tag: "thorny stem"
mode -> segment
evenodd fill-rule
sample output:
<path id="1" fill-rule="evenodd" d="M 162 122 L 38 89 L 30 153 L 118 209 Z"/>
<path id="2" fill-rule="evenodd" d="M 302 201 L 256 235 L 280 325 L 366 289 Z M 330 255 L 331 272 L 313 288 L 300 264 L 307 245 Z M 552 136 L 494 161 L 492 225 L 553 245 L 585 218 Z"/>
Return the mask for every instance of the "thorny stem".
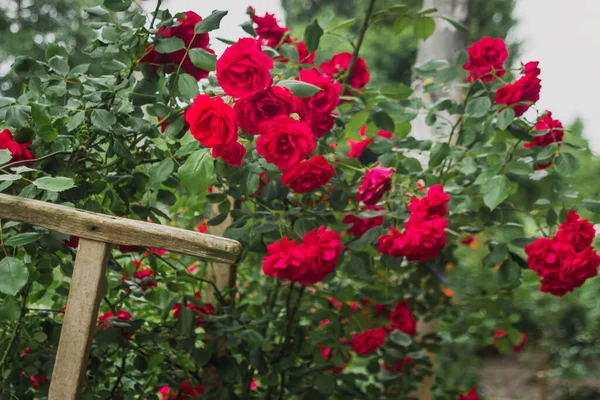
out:
<path id="1" fill-rule="evenodd" d="M 157 14 L 162 4 L 162 1 L 164 0 L 158 0 L 157 3 L 156 7 L 154 11 L 152 19 L 150 25 L 150 29 L 153 29 L 153 27 L 157 17 Z"/>
<path id="2" fill-rule="evenodd" d="M 357 42 L 353 52 L 352 57 L 344 78 L 343 82 L 343 86 L 347 86 L 348 81 L 352 73 L 355 64 L 359 55 L 359 52 L 361 47 L 367 30 L 369 25 L 370 18 L 374 8 L 375 0 L 370 0 L 368 7 L 365 13 L 365 18 L 359 32 Z"/>

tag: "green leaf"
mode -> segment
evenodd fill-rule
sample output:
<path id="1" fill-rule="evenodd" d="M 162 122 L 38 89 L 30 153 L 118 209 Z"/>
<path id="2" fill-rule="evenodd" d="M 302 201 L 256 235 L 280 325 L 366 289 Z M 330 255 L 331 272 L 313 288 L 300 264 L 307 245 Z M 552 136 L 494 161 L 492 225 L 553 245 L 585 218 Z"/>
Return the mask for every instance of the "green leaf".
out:
<path id="1" fill-rule="evenodd" d="M 323 29 L 319 26 L 317 19 L 314 19 L 310 24 L 306 26 L 304 34 L 304 40 L 309 54 L 313 52 L 318 48 L 321 37 L 324 33 Z"/>
<path id="2" fill-rule="evenodd" d="M 410 23 L 412 21 L 410 17 L 406 16 L 402 16 L 398 17 L 393 24 L 391 29 L 393 33 L 398 34 L 402 32 Z"/>
<path id="3" fill-rule="evenodd" d="M 352 26 L 357 22 L 358 22 L 358 18 L 354 17 L 356 18 L 349 19 L 344 21 L 333 27 L 329 27 L 327 28 L 328 32 L 332 32 L 337 30 L 342 29 L 348 28 Z"/>
<path id="4" fill-rule="evenodd" d="M 0 96 L 0 108 L 2 108 L 14 103 L 15 99 L 13 98 L 4 97 Z"/>
<path id="5" fill-rule="evenodd" d="M 132 3 L 132 0 L 104 0 L 104 6 L 108 9 L 112 11 L 119 12 L 128 10 Z"/>
<path id="6" fill-rule="evenodd" d="M 498 114 L 497 121 L 497 126 L 498 128 L 503 130 L 507 128 L 513 121 L 515 117 L 515 115 L 514 110 L 510 108 L 506 108 Z"/>
<path id="7" fill-rule="evenodd" d="M 285 43 L 280 46 L 279 50 L 280 54 L 289 60 L 293 63 L 297 63 L 299 58 L 299 55 L 296 46 L 289 44 Z"/>
<path id="8" fill-rule="evenodd" d="M 154 50 L 158 52 L 163 54 L 172 53 L 179 50 L 185 49 L 185 44 L 182 39 L 175 37 L 170 37 L 168 38 L 161 38 L 157 40 L 154 46 Z"/>
<path id="9" fill-rule="evenodd" d="M 508 257 L 508 247 L 504 244 L 498 244 L 492 248 L 490 254 L 483 258 L 482 263 L 487 267 L 492 268 L 506 260 Z"/>
<path id="10" fill-rule="evenodd" d="M 241 185 L 241 189 L 243 193 L 248 194 L 252 194 L 257 192 L 259 187 L 260 181 L 260 177 L 258 173 L 250 171 L 251 170 L 244 169 Z"/>
<path id="11" fill-rule="evenodd" d="M 73 131 L 81 125 L 85 120 L 85 113 L 84 111 L 80 111 L 75 114 L 71 117 L 69 119 L 66 125 L 66 127 L 69 132 Z"/>
<path id="12" fill-rule="evenodd" d="M 11 181 L 16 181 L 20 179 L 21 179 L 22 176 L 20 175 L 16 175 L 8 174 L 6 175 L 0 175 L 0 181 L 2 182 Z"/>
<path id="13" fill-rule="evenodd" d="M 53 128 L 49 125 L 48 125 L 41 127 L 37 132 L 38 136 L 42 138 L 45 142 L 51 142 L 55 140 L 58 136 L 58 130 L 54 128 Z"/>
<path id="14" fill-rule="evenodd" d="M 92 125 L 97 127 L 103 130 L 109 130 L 113 127 L 117 120 L 116 116 L 112 113 L 106 110 L 98 109 L 93 111 L 91 115 L 91 119 Z"/>
<path id="15" fill-rule="evenodd" d="M 12 322 L 17 321 L 21 313 L 20 307 L 15 297 L 11 296 L 7 296 L 3 301 L 3 302 L 0 306 L 0 320 Z"/>
<path id="16" fill-rule="evenodd" d="M 455 29 L 461 32 L 463 32 L 468 33 L 468 28 L 463 24 L 453 19 L 445 17 L 440 17 L 450 23 Z"/>
<path id="17" fill-rule="evenodd" d="M 505 175 L 496 175 L 484 186 L 483 191 L 483 199 L 486 206 L 492 210 L 493 210 L 505 200 L 509 197 L 511 185 L 508 179 Z"/>
<path id="18" fill-rule="evenodd" d="M 497 272 L 497 281 L 499 286 L 503 288 L 509 288 L 513 287 L 518 286 L 520 279 L 521 274 L 521 270 L 520 266 L 516 263 L 510 260 L 506 260 L 500 267 Z"/>
<path id="19" fill-rule="evenodd" d="M 600 213 L 600 201 L 597 200 L 585 199 L 581 201 L 581 205 L 585 208 L 595 213 Z"/>
<path id="20" fill-rule="evenodd" d="M 572 176 L 579 170 L 580 166 L 580 160 L 571 153 L 561 152 L 555 161 L 554 165 L 556 170 L 560 175 L 568 177 Z"/>
<path id="21" fill-rule="evenodd" d="M 217 29 L 220 27 L 220 23 L 223 17 L 228 14 L 228 11 L 219 11 L 217 10 L 201 21 L 196 24 L 195 29 L 195 33 L 198 34 L 206 33 Z"/>
<path id="22" fill-rule="evenodd" d="M 395 84 L 391 84 L 384 87 L 380 90 L 383 95 L 390 98 L 397 100 L 406 100 L 412 95 L 413 91 L 410 87 L 402 83 L 397 83 Z"/>
<path id="23" fill-rule="evenodd" d="M 67 75 L 70 69 L 67 60 L 61 56 L 53 56 L 48 62 L 50 66 L 55 72 L 63 77 Z"/>
<path id="24" fill-rule="evenodd" d="M 11 236 L 4 241 L 5 246 L 13 246 L 11 247 L 21 246 L 27 244 L 32 243 L 40 239 L 45 234 L 34 232 L 25 232 L 27 233 L 22 233 Z"/>
<path id="25" fill-rule="evenodd" d="M 284 87 L 288 89 L 297 97 L 303 98 L 310 97 L 321 91 L 321 88 L 311 84 L 305 82 L 294 80 L 283 80 L 276 83 L 277 87 L 278 86 Z"/>
<path id="26" fill-rule="evenodd" d="M 181 307 L 179 315 L 179 319 L 178 323 L 179 323 L 180 332 L 181 336 L 185 337 L 189 337 L 192 335 L 194 327 L 194 312 L 186 307 Z"/>
<path id="27" fill-rule="evenodd" d="M 483 170 L 483 171 L 477 178 L 474 183 L 476 185 L 484 185 L 488 183 L 491 179 L 502 171 L 503 167 L 501 164 L 497 164 L 488 167 Z"/>
<path id="28" fill-rule="evenodd" d="M 9 162 L 12 158 L 12 154 L 9 150 L 3 149 L 4 150 L 0 150 L 0 165 L 3 165 Z"/>
<path id="29" fill-rule="evenodd" d="M 466 114 L 473 118 L 480 118 L 486 115 L 490 109 L 492 104 L 488 97 L 477 97 L 479 98 L 471 99 L 468 103 L 466 109 Z"/>
<path id="30" fill-rule="evenodd" d="M 450 146 L 445 142 L 437 142 L 432 149 L 429 161 L 429 168 L 433 168 L 441 164 L 446 158 L 450 153 Z"/>
<path id="31" fill-rule="evenodd" d="M 73 179 L 65 177 L 43 177 L 35 180 L 33 183 L 38 189 L 52 191 L 57 192 L 61 192 L 75 187 Z"/>
<path id="32" fill-rule="evenodd" d="M 362 252 L 357 252 L 355 251 L 351 253 L 350 261 L 346 265 L 344 269 L 346 273 L 353 275 L 361 279 L 371 279 L 374 273 L 374 269 L 372 263 L 372 257 L 368 253 Z"/>
<path id="33" fill-rule="evenodd" d="M 303 236 L 305 235 L 310 231 L 316 228 L 317 228 L 316 224 L 310 220 L 305 218 L 299 218 L 294 224 L 294 232 L 296 232 L 299 236 Z"/>
<path id="34" fill-rule="evenodd" d="M 414 33 L 417 38 L 424 40 L 428 38 L 434 33 L 435 29 L 435 22 L 433 18 L 427 17 L 422 18 L 418 19 L 414 26 Z"/>
<path id="35" fill-rule="evenodd" d="M 28 121 L 28 116 L 21 106 L 14 106 L 7 109 L 6 115 L 6 124 L 12 127 L 18 128 L 25 127 Z"/>
<path id="36" fill-rule="evenodd" d="M 506 166 L 506 173 L 508 174 L 520 176 L 528 176 L 533 173 L 533 167 L 528 163 L 517 161 L 510 161 Z"/>
<path id="37" fill-rule="evenodd" d="M 158 186 L 169 178 L 174 169 L 174 163 L 171 158 L 166 158 L 157 165 L 150 168 L 149 173 L 149 185 L 154 186 Z"/>
<path id="38" fill-rule="evenodd" d="M 405 333 L 398 330 L 393 330 L 392 332 L 388 334 L 387 339 L 388 340 L 394 344 L 395 344 L 402 347 L 409 347 L 412 342 L 412 338 L 408 335 Z"/>
<path id="39" fill-rule="evenodd" d="M 21 260 L 11 257 L 6 257 L 0 261 L 0 275 L 3 279 L 0 279 L 0 292 L 12 296 L 17 295 L 21 289 L 25 286 L 28 280 L 29 274 L 28 270 Z"/>
<path id="40" fill-rule="evenodd" d="M 193 48 L 195 49 L 190 49 L 188 53 L 191 61 L 197 67 L 202 69 L 206 71 L 215 71 L 217 58 L 216 55 L 209 52 L 204 49 L 200 48 Z"/>
<path id="41" fill-rule="evenodd" d="M 386 111 L 376 111 L 371 114 L 371 118 L 377 127 L 378 128 L 386 131 L 393 132 L 395 128 L 395 124 L 393 120 Z"/>
<path id="42" fill-rule="evenodd" d="M 214 176 L 214 161 L 208 149 L 204 149 L 193 152 L 188 158 L 183 165 L 179 168 L 178 173 L 179 177 L 184 188 L 191 194 L 199 194 L 203 193 L 213 184 Z"/>
<path id="43" fill-rule="evenodd" d="M 249 20 L 247 21 L 246 21 L 240 25 L 244 31 L 253 37 L 256 37 L 257 35 L 253 25 L 253 21 Z"/>
<path id="44" fill-rule="evenodd" d="M 35 125 L 40 126 L 49 125 L 51 122 L 51 118 L 47 110 L 48 106 L 43 104 L 31 103 L 31 113 L 33 121 Z"/>
<path id="45" fill-rule="evenodd" d="M 353 250 L 362 251 L 366 249 L 374 242 L 380 237 L 383 232 L 383 227 L 376 227 L 371 229 L 370 229 L 363 234 L 360 238 L 349 243 L 347 247 Z"/>
<path id="46" fill-rule="evenodd" d="M 181 95 L 186 98 L 191 99 L 195 98 L 199 93 L 199 88 L 198 83 L 194 77 L 185 73 L 180 73 L 178 77 L 178 88 Z"/>

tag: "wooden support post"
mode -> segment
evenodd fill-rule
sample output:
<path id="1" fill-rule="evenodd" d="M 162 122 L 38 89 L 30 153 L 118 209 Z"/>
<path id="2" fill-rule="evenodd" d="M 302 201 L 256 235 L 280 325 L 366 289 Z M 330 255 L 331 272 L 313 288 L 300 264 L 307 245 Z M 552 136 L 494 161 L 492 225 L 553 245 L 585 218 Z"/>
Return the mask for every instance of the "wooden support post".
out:
<path id="1" fill-rule="evenodd" d="M 103 287 L 110 248 L 111 244 L 84 239 L 80 239 L 78 252 L 75 261 L 74 268 L 56 359 L 52 376 L 49 396 L 49 400 L 75 400 L 79 398 L 85 376 L 90 349 L 97 320 L 98 310 L 104 291 Z"/>
<path id="2" fill-rule="evenodd" d="M 222 266 L 234 269 L 241 252 L 240 242 L 224 238 L 173 227 L 94 213 L 40 201 L 0 194 L 0 219 L 4 219 L 41 226 L 54 231 L 80 237 L 80 246 L 75 260 L 75 264 L 49 392 L 49 400 L 74 400 L 78 398 L 82 389 L 98 313 L 100 302 L 103 296 L 103 284 L 111 245 L 116 244 L 163 249 L 178 253 L 186 254 L 214 261 L 213 268 Z M 235 285 L 235 273 L 231 279 L 231 271 L 225 274 Z"/>

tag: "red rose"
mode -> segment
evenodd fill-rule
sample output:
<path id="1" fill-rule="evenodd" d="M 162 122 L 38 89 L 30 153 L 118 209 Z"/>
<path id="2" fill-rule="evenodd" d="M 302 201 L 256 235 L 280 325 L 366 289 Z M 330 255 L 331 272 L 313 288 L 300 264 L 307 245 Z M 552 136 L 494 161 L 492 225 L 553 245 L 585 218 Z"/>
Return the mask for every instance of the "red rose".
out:
<path id="1" fill-rule="evenodd" d="M 257 24 L 255 30 L 258 36 L 258 40 L 264 45 L 270 47 L 277 48 L 284 43 L 291 43 L 291 38 L 287 37 L 283 40 L 284 36 L 289 30 L 289 28 L 280 27 L 274 15 L 274 14 L 265 13 L 264 17 L 260 17 L 252 13 L 251 16 L 253 22 Z"/>
<path id="2" fill-rule="evenodd" d="M 394 310 L 390 313 L 391 326 L 392 330 L 398 330 L 412 336 L 416 335 L 416 322 L 413 316 L 411 311 L 408 307 L 406 301 L 401 301 L 396 304 Z"/>
<path id="3" fill-rule="evenodd" d="M 193 137 L 200 142 L 203 146 L 211 148 L 224 145 L 229 145 L 237 139 L 237 128 L 234 122 L 234 115 L 232 107 L 226 104 L 221 97 L 212 98 L 206 95 L 200 95 L 195 98 L 191 107 L 186 110 L 185 119 L 190 125 L 190 131 Z"/>
<path id="4" fill-rule="evenodd" d="M 206 233 L 208 229 L 208 224 L 207 226 L 208 219 L 202 219 L 198 225 L 197 224 L 196 230 L 200 233 Z"/>
<path id="5" fill-rule="evenodd" d="M 484 82 L 492 81 L 499 77 L 505 76 L 506 70 L 503 69 L 503 65 L 508 56 L 508 52 L 504 40 L 500 38 L 495 39 L 488 37 L 484 37 L 472 44 L 467 50 L 469 59 L 463 67 L 464 70 L 469 71 L 469 76 L 467 80 L 470 82 L 479 79 Z"/>
<path id="6" fill-rule="evenodd" d="M 321 70 L 326 74 L 335 78 L 342 78 L 348 69 L 352 58 L 352 54 L 347 52 L 339 53 L 333 56 L 331 60 L 321 63 L 320 66 Z M 356 89 L 366 86 L 370 78 L 370 74 L 367 69 L 367 66 L 363 58 L 358 57 L 353 67 L 351 76 L 348 81 L 351 86 Z"/>
<path id="7" fill-rule="evenodd" d="M 512 346 L 512 351 L 516 353 L 517 352 L 521 351 L 527 342 L 527 340 L 526 335 L 522 332 L 520 333 L 521 341 L 518 346 L 517 344 Z M 498 340 L 506 335 L 506 331 L 502 330 L 499 330 L 494 333 L 494 344 L 497 348 L 498 347 L 497 342 Z"/>
<path id="8" fill-rule="evenodd" d="M 581 219 L 579 215 L 574 211 L 572 210 L 568 212 L 566 221 L 562 224 L 560 226 L 556 235 L 556 240 L 570 244 L 578 252 L 582 251 L 586 248 L 592 245 L 595 235 L 595 230 L 592 224 L 585 219 Z"/>
<path id="9" fill-rule="evenodd" d="M 68 247 L 70 248 L 77 249 L 79 245 L 79 242 L 80 238 L 76 236 L 71 235 L 69 238 L 69 240 L 64 240 L 63 243 L 64 247 Z"/>
<path id="10" fill-rule="evenodd" d="M 303 118 L 310 119 L 316 115 L 329 115 L 337 106 L 339 102 L 339 98 L 341 91 L 341 85 L 335 82 L 329 77 L 322 74 L 316 68 L 300 70 L 300 80 L 307 83 L 314 85 L 322 89 L 314 95 L 308 98 L 297 98 L 299 104 L 298 111 Z"/>
<path id="11" fill-rule="evenodd" d="M 306 258 L 303 253 L 294 240 L 283 237 L 281 242 L 275 242 L 267 246 L 268 255 L 263 257 L 263 264 L 262 268 L 265 275 L 295 281 L 305 273 L 307 267 Z"/>
<path id="12" fill-rule="evenodd" d="M 230 143 L 215 147 L 212 150 L 212 154 L 213 158 L 219 157 L 225 162 L 233 166 L 242 166 L 244 157 L 246 153 L 246 148 L 239 142 L 235 141 L 235 142 Z"/>
<path id="13" fill-rule="evenodd" d="M 384 328 L 380 327 L 381 328 L 370 330 L 372 329 L 367 329 L 362 333 L 355 333 L 352 338 L 351 345 L 353 349 L 357 354 L 362 355 L 368 355 L 374 351 L 375 351 L 384 344 L 386 336 L 386 332 Z"/>
<path id="14" fill-rule="evenodd" d="M 235 102 L 234 107 L 234 111 L 236 123 L 248 132 L 254 135 L 262 134 L 262 124 L 272 120 L 277 116 L 287 116 L 295 111 L 295 96 L 286 88 L 276 86 L 272 86 L 267 89 L 241 99 Z"/>
<path id="15" fill-rule="evenodd" d="M 343 305 L 341 302 L 332 297 L 329 297 L 328 300 L 329 302 L 335 309 L 340 310 L 342 309 Z"/>
<path id="16" fill-rule="evenodd" d="M 542 277 L 553 273 L 557 274 L 571 257 L 575 256 L 575 251 L 571 245 L 554 239 L 543 238 L 539 238 L 524 248 L 527 256 L 528 267 Z"/>
<path id="17" fill-rule="evenodd" d="M 0 134 L 0 150 L 9 150 L 12 156 L 10 161 L 17 162 L 17 161 L 34 160 L 36 156 L 27 149 L 32 143 L 19 143 L 13 140 L 13 135 L 9 129 L 4 129 Z"/>
<path id="18" fill-rule="evenodd" d="M 160 65 L 166 64 L 165 73 L 173 73 L 181 64 L 181 69 L 198 80 L 208 77 L 209 72 L 196 67 L 191 61 L 186 49 L 201 48 L 209 52 L 214 54 L 214 51 L 208 47 L 209 41 L 209 33 L 195 34 L 194 30 L 197 23 L 203 19 L 193 11 L 187 11 L 185 13 L 186 19 L 178 18 L 179 25 L 166 28 L 162 27 L 157 32 L 157 38 L 161 37 L 166 38 L 174 37 L 182 39 L 186 48 L 170 53 L 161 54 L 154 50 L 153 45 L 146 49 L 146 54 L 140 59 L 140 63 L 148 63 L 153 65 L 155 70 Z"/>
<path id="19" fill-rule="evenodd" d="M 343 224 L 350 224 L 354 225 L 346 231 L 356 237 L 360 237 L 368 230 L 378 226 L 382 225 L 384 221 L 384 217 L 382 215 L 369 218 L 359 218 L 354 215 L 346 215 L 343 220 Z M 371 206 L 363 207 L 362 211 L 382 211 L 386 209 L 383 207 Z"/>
<path id="20" fill-rule="evenodd" d="M 153 276 L 153 272 L 151 268 L 147 268 L 145 269 L 138 269 L 134 276 L 135 278 L 141 281 L 140 284 L 140 288 L 144 291 L 151 287 L 157 288 L 157 282 L 149 279 Z M 145 282 L 143 281 L 146 280 Z"/>
<path id="21" fill-rule="evenodd" d="M 327 162 L 323 156 L 318 155 L 308 160 L 303 161 L 291 169 L 284 173 L 281 177 L 281 181 L 284 186 L 289 186 L 295 193 L 306 193 L 320 188 L 327 184 L 335 172 L 334 168 Z"/>
<path id="22" fill-rule="evenodd" d="M 555 272 L 544 276 L 541 282 L 540 290 L 541 292 L 553 294 L 555 296 L 562 296 L 570 292 L 574 289 L 571 284 L 560 279 L 559 274 Z"/>
<path id="23" fill-rule="evenodd" d="M 535 126 L 535 131 L 550 131 L 542 136 L 534 136 L 531 142 L 525 143 L 523 147 L 528 148 L 536 146 L 545 147 L 553 143 L 558 143 L 562 142 L 564 135 L 564 131 L 562 123 L 558 120 L 553 119 L 551 111 L 547 111 L 543 116 L 539 118 Z"/>
<path id="24" fill-rule="evenodd" d="M 219 84 L 227 95 L 239 98 L 250 95 L 265 89 L 271 85 L 272 80 L 269 69 L 273 68 L 273 62 L 269 56 L 262 51 L 259 42 L 251 38 L 243 38 L 226 49 L 223 54 L 216 63 L 216 75 Z"/>
<path id="25" fill-rule="evenodd" d="M 183 400 L 191 398 L 197 399 L 204 394 L 204 390 L 202 386 L 198 385 L 193 387 L 189 384 L 189 380 L 186 379 L 180 386 L 179 391 L 173 389 L 169 386 L 163 386 L 158 390 L 161 396 L 161 400 Z"/>
<path id="26" fill-rule="evenodd" d="M 531 62 L 526 64 L 524 70 L 525 74 L 518 80 L 512 84 L 508 84 L 498 89 L 495 95 L 495 104 L 504 105 L 513 108 L 516 117 L 520 117 L 528 110 L 531 105 L 539 100 L 539 93 L 541 89 L 541 81 L 538 77 L 540 70 L 537 68 L 538 62 Z"/>
<path id="27" fill-rule="evenodd" d="M 446 218 L 436 218 L 428 220 L 411 219 L 405 224 L 406 232 L 400 232 L 390 226 L 389 230 L 389 234 L 380 236 L 378 243 L 378 252 L 382 254 L 386 254 L 393 257 L 405 256 L 408 261 L 413 261 L 420 262 L 437 257 L 444 248 L 446 243 L 445 229 L 449 226 Z"/>
<path id="28" fill-rule="evenodd" d="M 597 269 L 600 264 L 600 256 L 590 247 L 587 248 L 568 259 L 566 263 L 560 271 L 559 276 L 560 280 L 570 285 L 572 289 L 582 286 L 588 278 L 596 277 L 597 273 Z"/>
<path id="29" fill-rule="evenodd" d="M 477 389 L 478 388 L 474 387 L 467 393 L 465 393 L 457 395 L 456 398 L 458 400 L 480 400 L 480 397 L 478 396 L 476 391 Z"/>
<path id="30" fill-rule="evenodd" d="M 328 230 L 324 227 L 321 227 L 316 230 L 313 229 L 303 236 L 302 251 L 310 261 L 307 269 L 299 281 L 303 285 L 315 283 L 321 281 L 328 275 L 334 271 L 341 253 L 342 255 L 343 246 L 338 233 L 332 230 Z"/>
<path id="31" fill-rule="evenodd" d="M 39 385 L 45 381 L 46 379 L 46 374 L 43 372 L 36 376 L 30 376 L 29 378 L 32 383 L 31 385 L 32 389 L 37 390 L 39 389 Z"/>
<path id="32" fill-rule="evenodd" d="M 446 204 L 450 199 L 449 195 L 443 191 L 443 186 L 439 184 L 435 184 L 428 190 L 428 194 L 424 197 L 420 199 L 412 198 L 410 201 L 409 210 L 411 213 L 411 218 L 423 219 L 425 220 L 439 218 L 446 216 L 448 212 L 448 209 Z"/>
<path id="33" fill-rule="evenodd" d="M 298 164 L 312 153 L 316 147 L 316 143 L 308 125 L 287 116 L 279 116 L 264 125 L 264 132 L 256 142 L 256 147 L 258 154 L 264 157 L 266 161 L 275 164 L 281 171 L 286 171 Z"/>
<path id="34" fill-rule="evenodd" d="M 392 168 L 387 168 L 378 166 L 365 173 L 358 190 L 357 199 L 358 202 L 363 202 L 367 205 L 374 205 L 379 201 L 380 201 L 384 194 L 391 189 L 391 176 L 394 171 Z"/>
<path id="35" fill-rule="evenodd" d="M 314 115 L 308 122 L 312 132 L 315 137 L 319 138 L 323 137 L 325 133 L 330 132 L 334 125 L 334 118 L 328 114 L 323 115 Z"/>
<path id="36" fill-rule="evenodd" d="M 306 64 L 310 65 L 314 64 L 314 60 L 316 55 L 316 51 L 309 54 L 305 42 L 300 42 L 296 44 L 296 49 L 298 53 L 299 59 L 299 64 Z"/>
<path id="37" fill-rule="evenodd" d="M 349 139 L 348 142 L 350 146 L 350 151 L 347 157 L 350 158 L 360 158 L 365 148 L 366 148 L 375 140 L 373 139 L 366 139 L 361 141 L 357 141 Z"/>

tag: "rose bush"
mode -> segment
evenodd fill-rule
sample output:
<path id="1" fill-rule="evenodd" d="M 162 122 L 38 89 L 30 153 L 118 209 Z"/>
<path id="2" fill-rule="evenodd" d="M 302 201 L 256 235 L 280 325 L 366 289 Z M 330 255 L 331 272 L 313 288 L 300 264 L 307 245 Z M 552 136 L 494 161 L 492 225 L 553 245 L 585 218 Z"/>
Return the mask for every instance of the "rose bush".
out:
<path id="1" fill-rule="evenodd" d="M 542 291 L 561 296 L 595 276 L 600 259 L 592 247 L 595 231 L 574 210 L 577 197 L 566 179 L 578 169 L 577 148 L 560 145 L 567 133 L 551 112 L 534 114 L 541 87 L 537 61 L 515 69 L 503 64 L 508 56 L 503 40 L 486 38 L 456 55 L 453 63 L 432 60 L 415 68 L 417 76 L 433 80 L 425 91 L 463 90 L 460 102 L 447 98 L 430 105 L 405 85 L 369 86 L 368 61 L 360 57 L 360 47 L 330 57 L 319 54 L 319 42 L 335 34 L 336 26 L 308 25 L 301 41 L 271 15 L 248 8 L 247 37 L 234 41 L 211 37 L 228 12 L 218 11 L 200 17 L 191 11 L 173 15 L 158 6 L 148 20 L 137 11 L 127 11 L 131 2 L 105 1 L 103 6 L 85 10 L 98 37 L 86 50 L 98 63 L 72 66 L 66 48 L 49 45 L 45 60 L 16 59 L 13 70 L 30 78 L 20 98 L 0 98 L 0 189 L 3 193 L 205 232 L 226 222 L 224 236 L 240 241 L 244 247 L 233 286 L 215 284 L 214 269 L 225 267 L 158 250 L 114 245 L 83 398 L 372 398 L 374 392 L 392 398 L 406 398 L 432 371 L 431 353 L 439 351 L 440 336 L 419 334 L 419 326 L 432 319 L 451 320 L 454 315 L 446 286 L 446 266 L 461 264 L 457 253 L 476 239 L 486 250 L 477 260 L 497 277 L 487 298 L 516 289 L 524 274 L 538 273 Z M 0 388 L 21 398 L 42 397 L 47 393 L 78 240 L 31 225 L 3 221 L 1 230 L 0 291 Z M 367 12 L 360 35 L 383 18 L 406 18 L 422 38 L 423 27 L 433 24 L 436 11 L 395 7 Z M 440 140 L 419 140 L 410 134 L 419 115 L 446 135 Z M 499 323 L 498 347 L 522 346 L 522 338 L 509 319 Z M 470 382 L 437 385 L 446 397 L 479 398 Z M 230 46 L 218 58 L 210 48 L 215 39 Z M 522 193 L 540 195 L 519 208 Z M 593 212 L 600 211 L 597 201 L 580 203 Z M 528 220 L 538 227 L 533 231 L 525 226 Z"/>

